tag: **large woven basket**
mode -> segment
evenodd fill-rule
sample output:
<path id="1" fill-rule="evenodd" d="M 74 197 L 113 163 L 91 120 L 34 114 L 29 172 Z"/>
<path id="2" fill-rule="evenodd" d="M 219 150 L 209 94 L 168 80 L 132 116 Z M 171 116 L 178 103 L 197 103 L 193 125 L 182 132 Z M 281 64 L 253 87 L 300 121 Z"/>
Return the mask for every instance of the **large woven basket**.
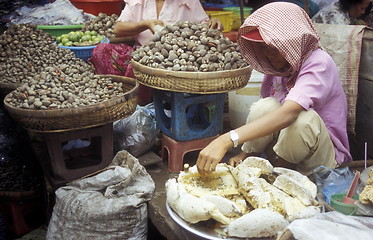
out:
<path id="1" fill-rule="evenodd" d="M 123 82 L 124 89 L 126 90 L 125 94 L 99 103 L 87 106 L 75 108 L 46 110 L 33 110 L 18 108 L 10 105 L 6 101 L 10 94 L 7 95 L 4 100 L 4 106 L 12 118 L 19 123 L 22 127 L 36 131 L 45 132 L 58 132 L 92 127 L 101 125 L 125 118 L 131 115 L 135 111 L 137 104 L 137 93 L 139 84 L 137 83 L 135 79 L 121 76 L 109 75 L 102 75 L 106 77 L 109 76 L 115 81 Z"/>
<path id="2" fill-rule="evenodd" d="M 136 78 L 141 84 L 158 89 L 179 92 L 183 92 L 201 94 L 207 94 L 227 92 L 241 88 L 246 86 L 251 76 L 252 68 L 248 66 L 240 69 L 210 72 L 196 72 L 174 71 L 152 68 L 141 64 L 133 60 L 132 59 L 132 64 Z"/>

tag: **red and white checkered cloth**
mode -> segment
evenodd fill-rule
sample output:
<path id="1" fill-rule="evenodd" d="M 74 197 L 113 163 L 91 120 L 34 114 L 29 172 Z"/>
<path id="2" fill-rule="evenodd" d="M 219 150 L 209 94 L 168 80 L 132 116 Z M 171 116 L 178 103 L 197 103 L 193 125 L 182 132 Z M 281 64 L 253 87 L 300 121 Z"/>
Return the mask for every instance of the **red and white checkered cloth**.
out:
<path id="1" fill-rule="evenodd" d="M 283 2 L 274 2 L 263 6 L 256 11 L 247 18 L 239 30 L 237 42 L 239 45 L 241 53 L 245 59 L 253 68 L 262 73 L 280 76 L 290 77 L 288 83 L 288 90 L 293 86 L 298 72 L 303 63 L 315 49 L 320 48 L 319 41 L 319 37 L 307 13 L 302 8 L 295 4 Z M 269 61 L 261 52 L 259 48 L 255 47 L 257 43 L 243 39 L 240 36 L 252 30 L 253 28 L 257 28 L 266 44 L 274 47 L 279 50 L 281 55 L 288 61 L 291 67 L 287 72 L 278 72 L 272 67 Z"/>

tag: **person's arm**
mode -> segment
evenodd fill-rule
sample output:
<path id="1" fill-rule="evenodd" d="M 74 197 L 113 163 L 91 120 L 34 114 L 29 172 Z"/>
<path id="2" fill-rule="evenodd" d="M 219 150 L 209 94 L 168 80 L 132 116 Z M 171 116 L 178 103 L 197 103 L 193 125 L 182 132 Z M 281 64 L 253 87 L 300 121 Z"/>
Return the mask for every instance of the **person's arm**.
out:
<path id="1" fill-rule="evenodd" d="M 115 23 L 113 31 L 116 37 L 128 37 L 136 35 L 148 29 L 150 29 L 153 33 L 155 32 L 154 27 L 157 25 L 164 25 L 163 21 L 155 19 L 153 20 L 148 20 L 139 22 L 119 21 Z"/>
<path id="2" fill-rule="evenodd" d="M 302 106 L 293 101 L 285 101 L 285 103 L 279 108 L 248 124 L 243 125 L 235 130 L 239 136 L 239 144 L 259 138 L 277 132 L 293 123 L 297 118 L 300 112 L 304 110 Z M 198 171 L 202 174 L 210 173 L 215 170 L 216 166 L 222 159 L 228 150 L 234 146 L 230 138 L 230 133 L 228 132 L 220 136 L 214 140 L 200 152 L 196 163 Z"/>

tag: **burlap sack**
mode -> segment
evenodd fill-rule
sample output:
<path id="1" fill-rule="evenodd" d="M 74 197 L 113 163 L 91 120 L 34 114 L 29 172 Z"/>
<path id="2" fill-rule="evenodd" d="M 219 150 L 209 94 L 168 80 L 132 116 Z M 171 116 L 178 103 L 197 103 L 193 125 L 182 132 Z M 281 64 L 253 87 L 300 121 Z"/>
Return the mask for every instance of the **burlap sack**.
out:
<path id="1" fill-rule="evenodd" d="M 100 172 L 95 174 L 70 183 L 66 186 L 59 188 L 56 192 L 56 201 L 48 228 L 46 239 L 51 239 L 55 240 L 62 239 L 98 239 L 102 240 L 109 239 L 126 239 L 128 240 L 147 239 L 147 203 L 152 197 L 155 189 L 155 185 L 152 179 L 143 166 L 139 164 L 138 160 L 126 151 L 120 151 L 114 158 L 110 166 Z"/>

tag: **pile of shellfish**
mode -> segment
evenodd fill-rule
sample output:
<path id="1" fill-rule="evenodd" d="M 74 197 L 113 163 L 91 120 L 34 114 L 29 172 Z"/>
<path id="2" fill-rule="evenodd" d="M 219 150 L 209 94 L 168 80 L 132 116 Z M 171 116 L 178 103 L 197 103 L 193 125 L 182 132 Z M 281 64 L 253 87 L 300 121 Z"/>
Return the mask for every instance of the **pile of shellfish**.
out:
<path id="1" fill-rule="evenodd" d="M 118 83 L 114 81 L 109 77 L 104 77 L 94 74 L 94 69 L 92 66 L 76 56 L 71 50 L 59 47 L 54 43 L 55 39 L 51 35 L 35 28 L 36 26 L 29 24 L 11 25 L 0 37 L 0 83 L 8 84 L 11 83 L 18 86 L 6 99 L 7 103 L 13 107 L 36 110 L 60 109 L 80 107 L 94 104 L 105 101 L 123 94 L 130 89 L 124 88 L 122 83 Z"/>
<path id="2" fill-rule="evenodd" d="M 114 36 L 113 30 L 114 26 L 115 23 L 118 18 L 118 15 L 114 14 L 110 15 L 108 15 L 104 13 L 100 13 L 95 17 L 91 19 L 84 23 L 84 25 L 82 29 L 82 31 L 93 31 L 93 30 L 98 32 L 98 34 L 105 36 L 110 39 L 110 38 Z"/>
<path id="3" fill-rule="evenodd" d="M 71 50 L 58 47 L 55 43 L 55 38 L 39 29 L 37 29 L 35 25 L 27 24 L 13 24 L 0 37 L 0 73 L 1 77 L 0 82 L 7 84 L 9 83 L 19 85 L 25 82 L 36 74 L 42 72 L 45 67 L 61 64 L 67 64 L 72 65 L 76 62 L 83 62 L 83 60 L 77 58 Z M 94 71 L 92 67 L 88 64 L 80 63 L 81 67 L 80 71 Z"/>
<path id="4" fill-rule="evenodd" d="M 133 59 L 138 62 L 149 67 L 169 70 L 174 71 L 200 71 L 205 72 L 238 69 L 247 66 L 238 49 L 238 45 L 225 36 L 219 31 L 215 29 L 209 29 L 208 24 L 189 22 L 178 22 L 173 25 L 166 25 L 162 30 L 155 33 L 151 41 L 145 45 L 135 50 L 132 54 Z"/>
<path id="5" fill-rule="evenodd" d="M 50 66 L 45 68 L 42 72 L 35 75 L 22 85 L 15 90 L 11 92 L 5 100 L 11 105 L 15 107 L 27 109 L 37 110 L 60 109 L 82 107 L 105 101 L 124 94 L 127 91 L 122 82 L 115 82 L 109 77 L 100 76 L 88 71 L 80 72 L 81 63 L 77 62 L 71 66 L 64 64 L 57 66 Z"/>

